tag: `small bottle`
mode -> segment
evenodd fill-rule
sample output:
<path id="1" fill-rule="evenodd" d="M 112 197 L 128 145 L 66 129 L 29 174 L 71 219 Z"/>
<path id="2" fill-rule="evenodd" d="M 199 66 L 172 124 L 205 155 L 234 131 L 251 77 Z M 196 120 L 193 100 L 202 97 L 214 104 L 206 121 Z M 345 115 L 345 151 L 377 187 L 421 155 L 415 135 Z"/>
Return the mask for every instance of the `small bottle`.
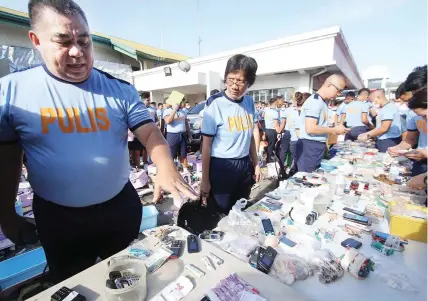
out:
<path id="1" fill-rule="evenodd" d="M 335 186 L 335 195 L 337 196 L 341 196 L 344 194 L 345 184 L 345 178 L 342 172 L 340 172 L 336 175 Z"/>

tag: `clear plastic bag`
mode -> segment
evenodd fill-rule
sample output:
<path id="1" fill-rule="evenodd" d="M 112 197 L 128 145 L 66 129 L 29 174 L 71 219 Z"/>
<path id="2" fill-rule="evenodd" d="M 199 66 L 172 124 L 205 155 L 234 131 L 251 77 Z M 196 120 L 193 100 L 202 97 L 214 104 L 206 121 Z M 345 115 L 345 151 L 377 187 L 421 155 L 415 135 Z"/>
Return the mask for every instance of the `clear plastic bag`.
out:
<path id="1" fill-rule="evenodd" d="M 384 274 L 380 275 L 383 281 L 390 287 L 397 290 L 412 292 L 416 292 L 419 290 L 418 289 L 410 284 L 410 281 L 408 277 L 405 273 L 400 273 L 392 272 L 388 274 Z"/>
<path id="2" fill-rule="evenodd" d="M 300 280 L 304 280 L 308 278 L 312 274 L 312 270 L 308 263 L 303 259 L 296 256 L 283 254 L 278 254 L 275 259 L 274 263 L 270 271 L 270 275 L 274 276 L 282 282 L 288 285 L 292 285 L 295 281 Z"/>
<path id="3" fill-rule="evenodd" d="M 258 224 L 246 212 L 242 211 L 246 206 L 248 201 L 245 199 L 241 199 L 236 202 L 232 209 L 229 213 L 228 218 L 228 224 L 233 232 L 238 234 L 247 235 L 254 235 L 258 233 Z"/>
<path id="4" fill-rule="evenodd" d="M 315 252 L 309 262 L 309 266 L 310 265 L 314 273 L 318 278 L 321 283 L 326 284 L 333 282 L 340 278 L 344 275 L 344 271 L 340 263 L 329 249 L 322 249 Z"/>

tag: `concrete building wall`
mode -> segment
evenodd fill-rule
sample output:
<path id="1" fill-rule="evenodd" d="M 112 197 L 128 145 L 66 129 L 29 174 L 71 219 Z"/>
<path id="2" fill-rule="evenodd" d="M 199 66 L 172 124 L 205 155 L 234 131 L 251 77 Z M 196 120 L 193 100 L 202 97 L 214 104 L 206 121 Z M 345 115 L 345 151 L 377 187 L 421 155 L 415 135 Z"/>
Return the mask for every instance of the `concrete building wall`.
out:
<path id="1" fill-rule="evenodd" d="M 298 73 L 289 73 L 285 74 L 273 75 L 258 76 L 256 79 L 256 83 L 251 87 L 250 87 L 249 91 L 255 90 L 270 89 L 282 88 L 293 87 L 297 89 L 300 88 L 300 77 Z"/>
<path id="2" fill-rule="evenodd" d="M 28 36 L 28 31 L 30 31 L 26 28 L 14 26 L 9 25 L 0 23 L 0 45 L 14 46 L 18 47 L 33 48 L 32 44 Z"/>
<path id="3" fill-rule="evenodd" d="M 186 99 L 192 106 L 197 104 L 201 102 L 206 100 L 205 94 L 188 94 L 190 95 L 186 95 Z"/>

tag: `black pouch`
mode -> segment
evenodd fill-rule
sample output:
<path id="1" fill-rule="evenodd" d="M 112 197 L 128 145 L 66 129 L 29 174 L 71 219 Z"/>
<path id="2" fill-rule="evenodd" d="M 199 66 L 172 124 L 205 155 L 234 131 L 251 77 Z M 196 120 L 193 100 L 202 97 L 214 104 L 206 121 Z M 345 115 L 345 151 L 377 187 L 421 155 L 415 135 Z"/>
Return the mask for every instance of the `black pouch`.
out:
<path id="1" fill-rule="evenodd" d="M 217 227 L 218 222 L 226 215 L 216 212 L 215 212 L 206 207 L 202 206 L 200 202 L 197 202 L 188 202 L 184 204 L 179 211 L 177 222 L 178 226 L 183 228 L 195 235 L 198 235 L 202 233 L 207 230 L 212 230 Z"/>

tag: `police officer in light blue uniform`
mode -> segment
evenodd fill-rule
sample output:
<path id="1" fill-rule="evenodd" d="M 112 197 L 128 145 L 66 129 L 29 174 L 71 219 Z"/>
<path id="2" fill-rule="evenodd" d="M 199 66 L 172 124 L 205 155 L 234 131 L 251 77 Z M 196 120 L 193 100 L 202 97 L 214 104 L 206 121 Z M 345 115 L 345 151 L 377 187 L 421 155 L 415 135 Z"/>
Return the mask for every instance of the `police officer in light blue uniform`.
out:
<path id="1" fill-rule="evenodd" d="M 346 110 L 347 105 L 352 102 L 355 98 L 355 93 L 352 91 L 350 91 L 346 93 L 345 100 L 341 103 L 337 109 L 336 113 L 337 117 L 337 123 L 342 124 L 343 124 L 342 115 Z"/>
<path id="2" fill-rule="evenodd" d="M 178 158 L 183 166 L 184 170 L 188 168 L 187 153 L 187 145 L 191 138 L 190 129 L 187 118 L 187 114 L 183 109 L 181 104 L 164 110 L 163 115 L 166 125 L 166 138 L 168 143 L 170 147 L 171 154 L 173 158 Z"/>
<path id="3" fill-rule="evenodd" d="M 267 137 L 268 141 L 267 156 L 267 163 L 274 161 L 273 154 L 276 142 L 277 142 L 277 136 L 280 132 L 280 127 L 279 129 L 280 124 L 279 119 L 280 121 L 280 114 L 277 103 L 278 103 L 278 98 L 272 98 L 269 102 L 269 107 L 265 108 L 264 112 L 265 126 L 265 130 Z"/>
<path id="4" fill-rule="evenodd" d="M 376 138 L 376 148 L 381 152 L 385 152 L 391 147 L 398 145 L 401 141 L 401 118 L 398 110 L 394 103 L 389 102 L 386 98 L 384 90 L 378 90 L 370 94 L 373 99 L 375 105 L 380 107 L 376 122 L 376 128 L 366 133 L 359 135 L 358 139 L 364 141 L 370 138 Z"/>
<path id="5" fill-rule="evenodd" d="M 404 153 L 405 156 L 413 161 L 412 176 L 415 176 L 427 172 L 427 154 L 428 146 L 427 142 L 428 126 L 426 115 L 427 108 L 426 97 L 426 90 L 425 93 L 425 101 L 424 99 L 423 91 L 415 95 L 409 103 L 409 107 L 414 108 L 409 113 L 407 117 L 407 130 L 408 132 L 404 140 L 397 146 L 388 149 L 388 153 L 395 157 L 403 154 L 398 152 L 401 150 L 408 150 L 413 147 L 417 147 L 416 151 L 413 151 L 408 153 Z M 416 114 L 414 110 L 418 111 L 420 115 Z"/>
<path id="6" fill-rule="evenodd" d="M 318 168 L 325 154 L 327 137 L 329 133 L 340 134 L 344 134 L 346 130 L 343 125 L 339 125 L 332 127 L 328 127 L 328 109 L 326 101 L 335 97 L 345 88 L 345 79 L 339 75 L 331 75 L 317 92 L 309 97 L 304 103 L 300 117 L 300 137 L 297 143 L 296 151 L 297 155 L 297 167 L 299 172 L 312 172 Z"/>
<path id="7" fill-rule="evenodd" d="M 142 214 L 142 209 L 139 197 L 129 180 L 129 156 L 127 146 L 128 128 L 151 150 L 152 159 L 158 167 L 156 198 L 161 188 L 171 191 L 178 198 L 180 192 L 195 197 L 174 166 L 165 141 L 150 117 L 135 88 L 130 84 L 94 68 L 93 46 L 87 20 L 82 9 L 71 0 L 31 0 L 28 7 L 31 27 L 29 37 L 43 58 L 44 64 L 28 70 L 11 74 L 0 79 L 0 223 L 3 233 L 17 244 L 24 244 L 32 228 L 26 222 L 15 214 L 14 206 L 21 168 L 22 148 L 28 159 L 28 179 L 34 192 L 33 207 L 38 236 L 46 255 L 50 276 L 54 282 L 60 282 L 92 266 L 98 258 L 106 259 L 127 247 L 138 235 Z"/>
<path id="8" fill-rule="evenodd" d="M 226 86 L 226 90 L 211 96 L 206 103 L 202 126 L 202 133 L 204 137 L 204 142 L 202 148 L 202 167 L 201 195 L 203 202 L 208 202 L 208 207 L 215 211 L 227 214 L 238 199 L 249 197 L 254 180 L 258 181 L 260 177 L 260 170 L 253 133 L 257 126 L 254 121 L 255 111 L 253 99 L 245 94 L 248 88 L 254 84 L 256 78 L 257 62 L 252 58 L 239 54 L 229 59 L 226 68 L 224 77 Z"/>
<path id="9" fill-rule="evenodd" d="M 341 120 L 350 130 L 345 136 L 345 140 L 349 140 L 353 141 L 357 140 L 358 136 L 363 133 L 367 132 L 370 125 L 368 118 L 368 105 L 358 99 L 353 101 L 347 105 L 345 110 L 342 114 Z"/>

